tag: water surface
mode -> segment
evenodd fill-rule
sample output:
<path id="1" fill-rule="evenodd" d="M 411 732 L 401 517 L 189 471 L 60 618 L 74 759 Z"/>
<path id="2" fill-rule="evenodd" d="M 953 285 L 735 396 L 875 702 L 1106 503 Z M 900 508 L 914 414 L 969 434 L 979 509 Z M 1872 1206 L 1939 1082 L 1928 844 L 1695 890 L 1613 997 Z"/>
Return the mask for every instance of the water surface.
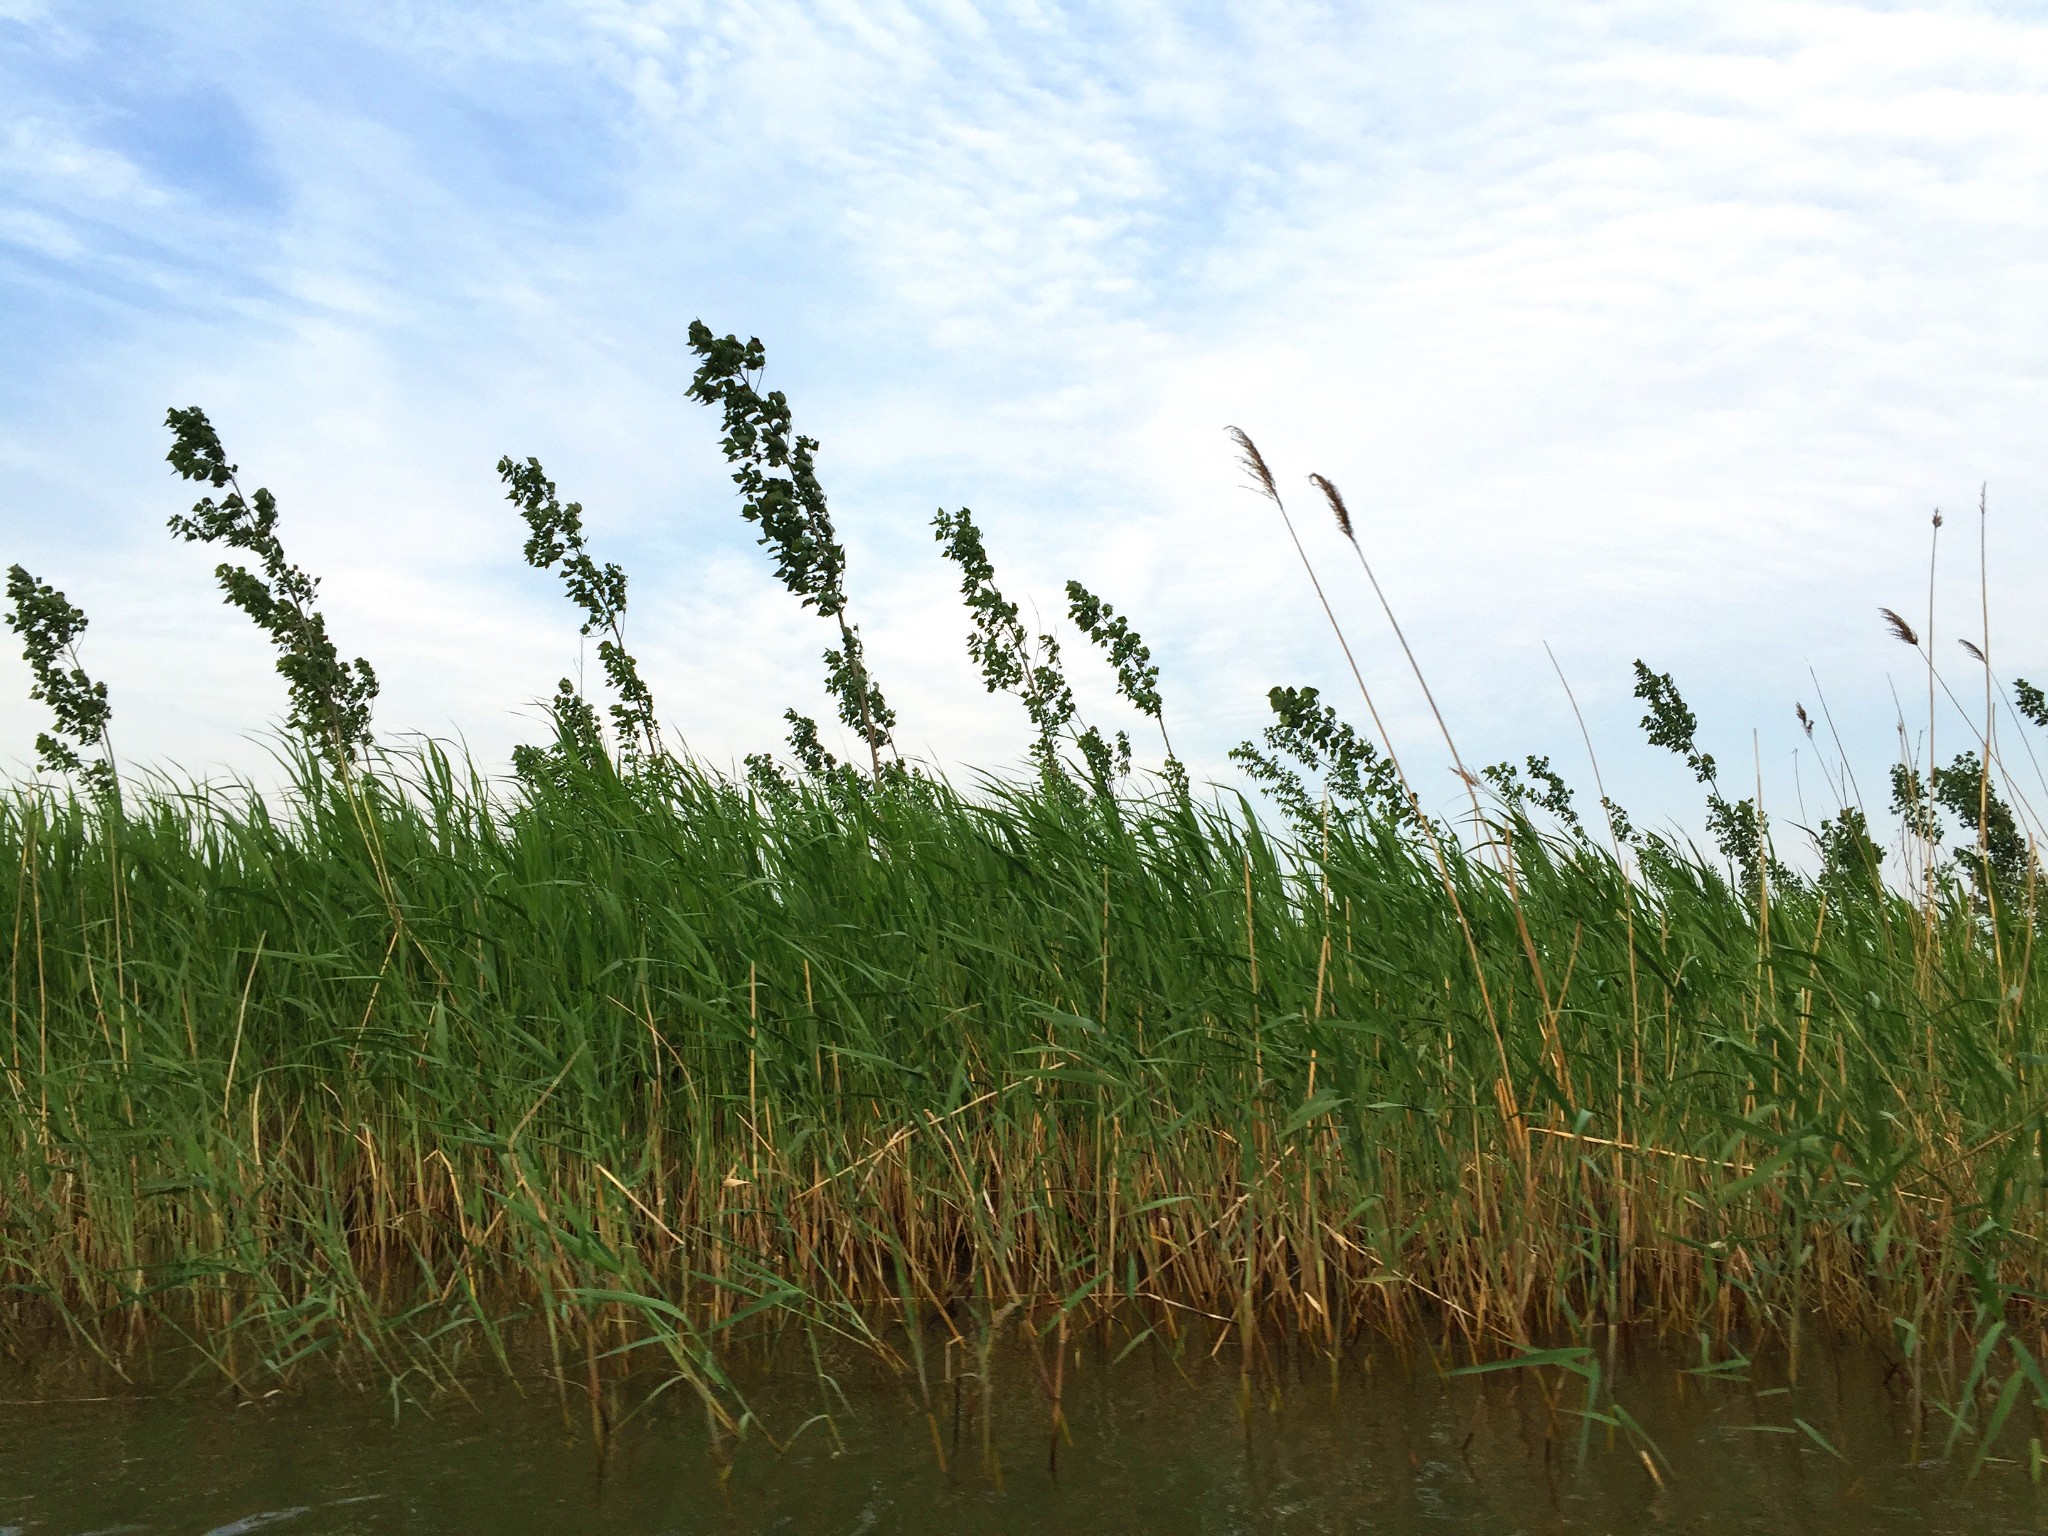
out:
<path id="1" fill-rule="evenodd" d="M 847 1401 L 832 1397 L 810 1370 L 755 1370 L 748 1392 L 766 1430 L 715 1454 L 700 1405 L 676 1390 L 628 1415 L 599 1454 L 583 1394 L 486 1380 L 425 1410 L 331 1384 L 244 1406 L 206 1391 L 65 1393 L 63 1381 L 13 1382 L 0 1413 L 0 1534 L 216 1533 L 646 1533 L 1031 1533 L 1442 1532 L 1961 1533 L 1983 1536 L 2048 1528 L 2048 1504 L 2022 1467 L 1995 1461 L 1971 1481 L 1938 1442 L 1913 1445 L 1901 1395 L 1874 1358 L 1819 1356 L 1795 1389 L 1683 1377 L 1669 1360 L 1621 1367 L 1619 1398 L 1652 1445 L 1600 1426 L 1583 1436 L 1578 1381 L 1521 1372 L 1446 1380 L 1423 1357 L 1364 1356 L 1334 1373 L 1311 1354 L 1269 1365 L 1247 1391 L 1234 1364 L 1140 1351 L 1117 1366 L 1107 1345 L 1084 1343 L 1068 1356 L 1061 1388 L 1067 1430 L 1054 1441 L 1043 1361 L 1015 1347 L 996 1354 L 987 1415 L 966 1355 L 932 1356 L 928 1389 L 855 1366 L 838 1374 Z"/>

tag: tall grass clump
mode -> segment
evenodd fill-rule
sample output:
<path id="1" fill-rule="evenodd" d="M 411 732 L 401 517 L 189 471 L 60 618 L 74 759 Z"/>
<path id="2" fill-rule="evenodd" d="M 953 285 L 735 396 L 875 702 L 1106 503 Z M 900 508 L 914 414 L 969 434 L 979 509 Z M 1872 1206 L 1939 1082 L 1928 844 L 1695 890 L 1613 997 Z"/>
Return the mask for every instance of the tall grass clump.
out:
<path id="1" fill-rule="evenodd" d="M 1958 818 L 1972 840 L 1901 888 L 1858 810 L 1827 822 L 1813 875 L 1779 861 L 1754 802 L 1727 800 L 1672 679 L 1639 667 L 1647 730 L 1706 783 L 1718 855 L 1635 829 L 1611 802 L 1587 818 L 1546 758 L 1470 773 L 1472 820 L 1456 827 L 1424 811 L 1389 740 L 1368 741 L 1312 688 L 1274 689 L 1275 723 L 1236 754 L 1278 811 L 1188 789 L 1173 757 L 1161 788 L 1130 772 L 1130 746 L 1078 721 L 1053 638 L 1026 632 L 966 511 L 939 516 L 988 686 L 1019 694 L 1033 729 L 1033 773 L 964 790 L 902 759 L 850 622 L 809 444 L 752 454 L 752 354 L 705 343 L 703 395 L 727 408 L 728 448 L 771 542 L 839 628 L 826 680 L 869 772 L 809 756 L 731 778 L 665 746 L 617 622 L 624 603 L 536 463 L 502 466 L 540 566 L 563 565 L 620 693 L 611 741 L 595 709 L 555 707 L 556 744 L 502 783 L 434 745 L 374 749 L 362 717 L 295 690 L 292 788 L 273 796 L 130 776 L 119 796 L 23 782 L 0 799 L 0 858 L 13 873 L 0 1138 L 0 1342 L 19 1356 L 66 1348 L 133 1370 L 174 1341 L 252 1391 L 325 1362 L 439 1384 L 475 1361 L 544 1358 L 591 1388 L 620 1361 L 656 1354 L 730 1425 L 721 1340 L 762 1327 L 850 1337 L 921 1374 L 926 1336 L 1030 1317 L 1237 1343 L 1249 1371 L 1276 1329 L 1337 1349 L 1368 1331 L 1497 1358 L 1609 1325 L 1647 1326 L 1723 1356 L 1846 1329 L 1893 1356 L 1911 1393 L 1994 1435 L 2022 1396 L 2043 1399 L 2038 1276 L 2048 1208 L 2035 854 L 1984 756 L 1904 783 L 1910 839 Z M 1155 667 L 1128 621 L 1076 584 L 1072 614 L 1166 741 Z M 361 671 L 324 676 L 365 706 Z M 1247 438 L 1261 493 L 1286 508 Z"/>

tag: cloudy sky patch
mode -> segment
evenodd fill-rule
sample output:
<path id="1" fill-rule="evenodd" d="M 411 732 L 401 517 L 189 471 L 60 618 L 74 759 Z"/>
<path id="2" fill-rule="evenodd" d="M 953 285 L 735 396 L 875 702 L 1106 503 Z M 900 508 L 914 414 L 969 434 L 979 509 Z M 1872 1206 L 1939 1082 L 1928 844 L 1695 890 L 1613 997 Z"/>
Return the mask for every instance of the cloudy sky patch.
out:
<path id="1" fill-rule="evenodd" d="M 820 462 L 851 557 L 851 600 L 909 742 L 954 768 L 1016 763 L 1028 733 L 1013 702 L 985 697 L 964 653 L 965 618 L 928 526 L 936 507 L 973 506 L 1007 589 L 1053 622 L 1070 575 L 1130 612 L 1156 647 L 1177 742 L 1219 779 L 1274 683 L 1315 682 L 1345 702 L 1343 665 L 1273 514 L 1244 490 L 1222 428 L 1243 425 L 1276 467 L 1402 744 L 1433 763 L 1427 714 L 1304 477 L 1336 479 L 1469 759 L 1548 752 L 1584 782 L 1584 748 L 1543 647 L 1554 648 L 1585 706 L 1609 784 L 1648 817 L 1694 821 L 1696 793 L 1640 742 L 1629 663 L 1675 671 L 1723 762 L 1758 763 L 1772 805 L 1796 813 L 1797 703 L 1818 673 L 1868 788 L 1896 749 L 1893 697 L 1926 685 L 1874 608 L 1924 614 L 1929 511 L 1950 509 L 1936 636 L 1960 694 L 1982 691 L 1955 638 L 1979 638 L 1975 500 L 1989 482 L 1989 588 L 2000 673 L 2043 672 L 2040 428 L 2048 325 L 2048 26 L 2022 7 L 1795 4 L 1328 7 L 610 4 L 161 8 L 10 3 L 0 24 L 0 551 L 65 588 L 93 617 L 87 661 L 112 686 L 122 753 L 203 772 L 259 768 L 283 691 L 252 629 L 220 605 L 207 552 L 172 544 L 163 520 L 188 500 L 162 463 L 166 406 L 203 403 L 251 480 L 278 493 L 293 556 L 321 574 L 334 631 L 385 678 L 380 728 L 456 734 L 499 763 L 579 653 L 571 614 L 548 579 L 527 570 L 492 465 L 531 452 L 587 510 L 594 547 L 633 574 L 629 629 L 671 727 L 718 762 L 778 743 L 786 705 L 821 713 L 822 625 L 779 592 L 737 512 L 709 413 L 687 401 L 689 320 L 760 337 Z M 0 751 L 18 762 L 41 723 L 12 654 L 0 663 Z M 1116 725 L 1105 681 L 1069 644 L 1085 694 Z"/>

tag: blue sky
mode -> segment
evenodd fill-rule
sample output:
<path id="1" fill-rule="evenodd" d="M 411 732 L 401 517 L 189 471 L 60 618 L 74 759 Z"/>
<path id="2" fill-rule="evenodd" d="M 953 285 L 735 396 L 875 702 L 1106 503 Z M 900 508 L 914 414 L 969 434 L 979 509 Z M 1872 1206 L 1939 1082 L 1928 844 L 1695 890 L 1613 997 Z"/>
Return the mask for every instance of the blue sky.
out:
<path id="1" fill-rule="evenodd" d="M 1295 501 L 1396 734 L 1449 804 L 1426 711 L 1304 479 L 1314 469 L 1339 484 L 1469 760 L 1545 751 L 1581 783 L 1590 773 L 1546 641 L 1579 693 L 1610 788 L 1648 819 L 1695 820 L 1697 792 L 1640 741 L 1629 663 L 1675 671 L 1723 764 L 1755 765 L 1777 813 L 1832 810 L 1791 712 L 1821 681 L 1868 795 L 1898 749 L 1895 683 L 1918 736 L 1925 674 L 1876 621 L 1878 603 L 1925 615 L 1929 511 L 1945 508 L 1936 651 L 1963 697 L 1983 688 L 1956 637 L 1980 638 L 1975 502 L 1989 482 L 1989 597 L 1999 673 L 2045 674 L 2042 420 L 2048 399 L 2048 13 L 2026 6 L 1673 5 L 1123 6 L 908 4 L 77 5 L 0 0 L 0 550 L 58 584 L 93 616 L 85 659 L 112 687 L 122 756 L 200 773 L 259 770 L 283 692 L 253 631 L 218 601 L 206 552 L 173 544 L 163 520 L 189 500 L 162 463 L 166 406 L 203 403 L 249 477 L 278 493 L 293 555 L 321 575 L 333 630 L 382 674 L 381 731 L 459 735 L 492 763 L 535 732 L 533 702 L 579 662 L 573 617 L 548 579 L 527 570 L 492 468 L 500 453 L 539 455 L 634 582 L 628 628 L 670 726 L 717 762 L 779 743 L 785 706 L 821 713 L 824 627 L 781 593 L 737 512 L 708 413 L 684 399 L 689 321 L 760 336 L 819 460 L 850 555 L 851 600 L 908 745 L 954 768 L 1015 763 L 1028 733 L 1014 702 L 985 697 L 964 653 L 965 617 L 928 527 L 936 507 L 973 506 L 1008 590 L 1054 621 L 1070 575 L 1130 612 L 1157 652 L 1176 742 L 1208 774 L 1263 721 L 1268 686 L 1311 681 L 1344 703 L 1342 665 L 1273 513 L 1245 492 L 1222 428 L 1250 430 Z M 15 656 L 0 661 L 0 756 L 19 763 L 41 723 Z M 1129 724 L 1070 641 L 1083 694 L 1106 724 Z"/>

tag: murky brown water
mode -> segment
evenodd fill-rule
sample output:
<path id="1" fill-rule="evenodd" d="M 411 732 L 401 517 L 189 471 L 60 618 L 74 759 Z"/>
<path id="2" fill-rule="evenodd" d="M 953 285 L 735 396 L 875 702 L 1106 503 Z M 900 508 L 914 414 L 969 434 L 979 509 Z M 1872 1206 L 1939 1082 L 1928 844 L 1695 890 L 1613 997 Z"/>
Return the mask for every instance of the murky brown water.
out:
<path id="1" fill-rule="evenodd" d="M 1052 1463 L 1045 1388 L 1027 1354 L 1000 1355 L 993 1415 L 985 1426 L 974 1386 L 932 1385 L 929 1419 L 915 1383 L 844 1378 L 852 1410 L 835 1403 L 840 1448 L 817 1413 L 821 1387 L 807 1371 L 757 1380 L 751 1399 L 786 1450 L 752 1435 L 721 1474 L 698 1406 L 671 1392 L 629 1418 L 600 1458 L 579 1397 L 566 1417 L 553 1388 L 478 1384 L 472 1404 L 445 1400 L 430 1413 L 332 1387 L 242 1408 L 195 1392 L 86 1401 L 14 1396 L 0 1408 L 0 1536 L 97 1533 L 507 1533 L 1037 1533 L 1434 1532 L 1961 1533 L 1983 1536 L 2048 1528 L 2048 1498 L 2019 1465 L 1992 1463 L 1972 1482 L 1935 1442 L 1915 1449 L 1877 1362 L 1853 1357 L 1810 1370 L 1796 1391 L 1682 1378 L 1669 1362 L 1623 1372 L 1618 1398 L 1654 1444 L 1661 1486 L 1637 1442 L 1595 1425 L 1580 1461 L 1579 1383 L 1565 1384 L 1555 1413 L 1530 1372 L 1444 1380 L 1422 1361 L 1382 1357 L 1332 1376 L 1311 1358 L 1256 1383 L 1247 1412 L 1235 1369 L 1138 1353 L 1118 1366 L 1086 1347 L 1069 1360 L 1063 1396 L 1070 1429 Z"/>

